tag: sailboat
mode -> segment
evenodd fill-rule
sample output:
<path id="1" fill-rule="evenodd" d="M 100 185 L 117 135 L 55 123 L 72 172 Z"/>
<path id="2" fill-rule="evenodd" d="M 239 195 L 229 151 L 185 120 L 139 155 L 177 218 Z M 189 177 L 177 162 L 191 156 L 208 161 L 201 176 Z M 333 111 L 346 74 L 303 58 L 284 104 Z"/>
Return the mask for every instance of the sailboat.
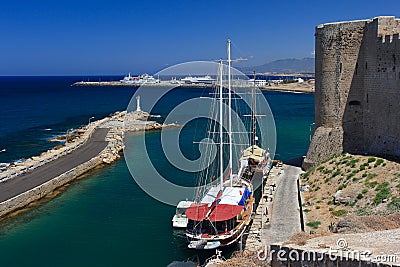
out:
<path id="1" fill-rule="evenodd" d="M 269 167 L 269 154 L 263 149 L 256 145 L 257 140 L 255 132 L 255 119 L 256 115 L 254 109 L 251 114 L 252 122 L 252 140 L 250 146 L 243 150 L 239 161 L 240 167 L 237 173 L 233 173 L 233 145 L 232 116 L 231 57 L 230 40 L 228 40 L 228 46 L 227 50 L 228 58 L 228 84 L 227 93 L 224 93 L 223 82 L 223 65 L 221 59 L 219 67 L 219 92 L 217 93 L 219 102 L 219 136 L 218 140 L 219 148 L 219 178 L 217 183 L 211 185 L 199 199 L 199 201 L 192 203 L 186 211 L 186 216 L 188 220 L 186 231 L 186 236 L 189 242 L 188 247 L 194 249 L 215 249 L 219 247 L 228 246 L 235 243 L 241 238 L 252 219 L 253 207 L 255 202 L 254 195 L 253 177 L 258 173 L 265 173 Z M 228 137 L 228 141 L 224 142 L 223 115 L 224 99 L 228 98 L 228 128 L 226 133 Z M 228 173 L 224 176 L 224 146 L 229 144 L 229 154 Z M 253 94 L 252 99 L 256 100 Z M 254 100 L 251 105 L 255 104 Z M 224 96 L 228 93 L 228 97 Z"/>

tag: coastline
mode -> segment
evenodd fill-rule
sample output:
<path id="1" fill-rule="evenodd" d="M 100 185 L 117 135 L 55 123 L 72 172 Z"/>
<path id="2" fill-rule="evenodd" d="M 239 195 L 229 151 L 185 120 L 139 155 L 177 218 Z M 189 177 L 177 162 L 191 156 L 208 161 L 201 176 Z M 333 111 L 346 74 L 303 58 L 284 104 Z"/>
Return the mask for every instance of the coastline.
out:
<path id="1" fill-rule="evenodd" d="M 139 113 L 122 111 L 124 112 L 117 112 L 110 116 L 94 122 L 80 129 L 76 130 L 79 133 L 69 142 L 61 146 L 57 146 L 37 156 L 32 157 L 23 162 L 10 165 L 7 170 L 0 173 L 0 191 L 8 192 L 3 194 L 0 204 L 0 220 L 11 217 L 40 204 L 42 200 L 47 201 L 66 189 L 62 189 L 75 180 L 83 178 L 88 172 L 112 163 L 120 158 L 120 153 L 124 147 L 123 142 L 123 135 L 127 132 L 160 130 L 165 127 L 175 127 L 178 125 L 166 125 L 151 121 L 145 121 L 150 115 L 144 112 Z M 69 165 L 68 169 L 64 170 L 59 166 Z M 54 173 L 54 177 L 43 177 L 51 175 L 49 172 Z M 81 158 L 81 162 L 75 162 Z"/>
<path id="2" fill-rule="evenodd" d="M 315 92 L 315 80 L 309 80 L 299 83 L 279 84 L 275 85 L 260 87 L 259 88 L 260 90 L 277 91 L 285 92 L 298 93 L 306 93 L 311 94 Z"/>

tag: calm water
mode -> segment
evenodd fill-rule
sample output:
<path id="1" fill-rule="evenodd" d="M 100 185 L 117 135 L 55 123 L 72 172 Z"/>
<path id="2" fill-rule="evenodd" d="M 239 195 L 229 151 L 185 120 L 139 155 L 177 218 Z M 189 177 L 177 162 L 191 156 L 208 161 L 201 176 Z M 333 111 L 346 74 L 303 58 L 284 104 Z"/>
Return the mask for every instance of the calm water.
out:
<path id="1" fill-rule="evenodd" d="M 172 230 L 170 221 L 175 208 L 158 202 L 147 196 L 135 183 L 131 177 L 123 159 L 114 164 L 93 172 L 87 178 L 74 183 L 69 189 L 54 199 L 37 208 L 16 217 L 0 223 L 0 255 L 2 266 L 141 266 L 165 266 L 173 260 L 184 260 L 195 253 L 187 249 L 183 232 Z M 70 87 L 71 82 L 83 79 L 79 77 L 0 77 L 0 150 L 5 148 L 6 152 L 0 153 L 0 162 L 7 162 L 36 155 L 55 144 L 47 142 L 48 138 L 87 123 L 91 115 L 100 118 L 118 110 L 125 109 L 135 89 L 130 87 Z M 278 141 L 277 146 L 278 157 L 284 160 L 299 157 L 305 154 L 309 142 L 310 126 L 314 118 L 314 95 L 272 92 L 265 92 L 276 120 Z M 202 93 L 199 89 L 182 89 L 179 94 L 171 97 L 170 105 L 198 96 Z M 162 168 L 165 175 L 173 176 L 177 171 L 163 163 L 163 157 L 154 157 L 155 164 Z M 154 112 L 162 115 L 167 113 L 171 106 L 162 105 Z M 182 139 L 192 140 L 193 131 L 187 131 Z M 158 140 L 159 133 L 148 134 L 148 139 Z M 152 145 L 150 153 L 157 155 L 158 147 Z M 192 144 L 183 145 L 183 149 L 191 150 Z M 139 151 L 135 156 L 140 160 L 141 155 Z M 114 77 L 105 77 L 101 80 L 114 79 Z M 134 141 L 135 135 L 129 137 Z"/>

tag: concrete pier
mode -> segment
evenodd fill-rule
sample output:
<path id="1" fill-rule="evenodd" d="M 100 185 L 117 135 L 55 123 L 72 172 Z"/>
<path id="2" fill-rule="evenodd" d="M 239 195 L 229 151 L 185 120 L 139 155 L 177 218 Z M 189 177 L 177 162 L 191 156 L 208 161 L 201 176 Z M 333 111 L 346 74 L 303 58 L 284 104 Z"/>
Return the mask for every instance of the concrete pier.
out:
<path id="1" fill-rule="evenodd" d="M 263 193 L 251 226 L 248 237 L 246 241 L 245 249 L 251 251 L 256 251 L 263 250 L 267 246 L 269 247 L 271 244 L 284 242 L 290 238 L 294 233 L 301 231 L 300 209 L 299 206 L 297 180 L 302 171 L 301 168 L 287 165 L 276 166 L 271 169 L 270 173 L 263 189 Z"/>

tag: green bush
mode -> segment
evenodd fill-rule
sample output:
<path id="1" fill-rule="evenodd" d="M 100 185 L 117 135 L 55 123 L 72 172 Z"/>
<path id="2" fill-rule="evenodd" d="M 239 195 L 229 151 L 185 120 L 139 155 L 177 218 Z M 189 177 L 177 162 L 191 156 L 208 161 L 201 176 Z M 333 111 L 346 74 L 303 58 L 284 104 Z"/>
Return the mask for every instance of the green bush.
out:
<path id="1" fill-rule="evenodd" d="M 381 189 L 385 188 L 389 186 L 389 182 L 385 182 L 387 181 L 383 182 L 377 186 L 375 190 L 378 191 L 383 190 Z"/>
<path id="2" fill-rule="evenodd" d="M 368 158 L 368 163 L 374 162 L 376 159 L 375 157 L 372 157 Z"/>
<path id="3" fill-rule="evenodd" d="M 368 173 L 367 176 L 366 181 L 368 181 L 377 176 L 377 174 L 373 173 Z"/>
<path id="4" fill-rule="evenodd" d="M 319 221 L 311 221 L 313 222 L 308 222 L 306 225 L 314 229 L 318 229 L 318 226 L 322 223 Z"/>
<path id="5" fill-rule="evenodd" d="M 330 200 L 326 203 L 329 205 L 333 205 L 333 201 L 331 200 Z"/>
<path id="6" fill-rule="evenodd" d="M 374 167 L 378 167 L 380 165 L 384 162 L 384 160 L 379 158 L 378 160 L 377 158 L 376 164 L 375 162 Z"/>
<path id="7" fill-rule="evenodd" d="M 365 169 L 365 165 L 361 165 L 360 167 L 360 171 L 364 171 Z"/>
<path id="8" fill-rule="evenodd" d="M 331 211 L 331 214 L 338 217 L 342 216 L 348 213 L 347 212 L 346 210 L 338 210 L 336 211 Z"/>
<path id="9" fill-rule="evenodd" d="M 362 192 L 364 194 L 368 192 L 368 189 L 363 189 Z"/>
<path id="10" fill-rule="evenodd" d="M 357 195 L 357 199 L 362 199 L 363 197 L 364 196 L 360 193 Z"/>
<path id="11" fill-rule="evenodd" d="M 400 198 L 394 198 L 389 204 L 388 202 L 387 208 L 392 211 L 399 211 L 400 209 Z"/>
<path id="12" fill-rule="evenodd" d="M 391 189 L 387 187 L 384 187 L 377 193 L 373 200 L 374 204 L 379 205 L 377 204 L 383 203 L 381 202 L 385 199 L 388 199 L 391 195 Z"/>
<path id="13" fill-rule="evenodd" d="M 367 177 L 367 173 L 364 173 L 363 172 L 362 177 Z"/>
<path id="14" fill-rule="evenodd" d="M 320 206 L 317 206 L 314 208 L 319 209 L 320 209 Z"/>
<path id="15" fill-rule="evenodd" d="M 307 213 L 311 211 L 310 209 L 304 209 L 303 212 Z"/>

